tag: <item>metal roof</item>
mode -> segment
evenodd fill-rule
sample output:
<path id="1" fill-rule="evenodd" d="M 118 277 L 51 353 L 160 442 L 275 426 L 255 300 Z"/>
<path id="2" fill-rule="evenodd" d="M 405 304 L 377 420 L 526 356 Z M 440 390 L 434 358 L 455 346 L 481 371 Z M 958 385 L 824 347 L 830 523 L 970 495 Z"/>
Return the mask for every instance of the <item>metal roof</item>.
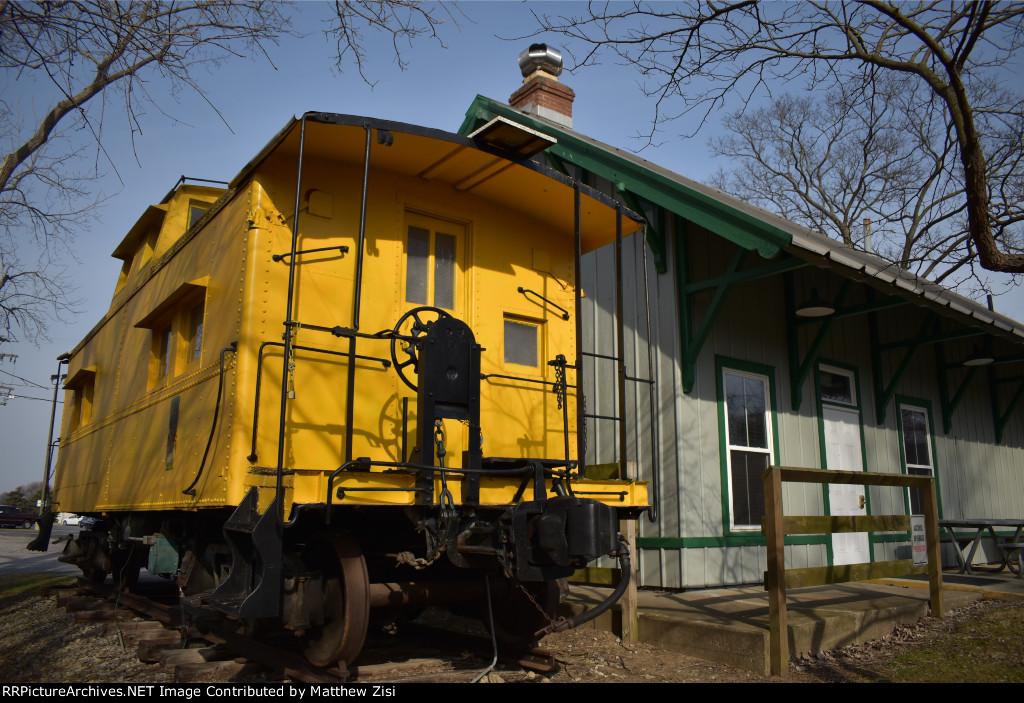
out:
<path id="1" fill-rule="evenodd" d="M 525 114 L 503 103 L 478 95 L 468 110 L 460 132 L 472 131 L 472 127 L 496 115 L 519 121 L 558 140 L 548 151 L 562 158 L 573 156 L 578 151 L 581 158 L 571 158 L 572 163 L 586 162 L 585 168 L 657 205 L 678 214 L 747 249 L 756 249 L 767 259 L 783 251 L 850 279 L 873 284 L 878 288 L 972 326 L 987 326 L 993 333 L 1024 342 L 1024 324 L 990 310 L 985 306 L 871 254 L 857 250 L 714 188 L 699 183 L 629 152 L 604 143 L 541 117 Z"/>

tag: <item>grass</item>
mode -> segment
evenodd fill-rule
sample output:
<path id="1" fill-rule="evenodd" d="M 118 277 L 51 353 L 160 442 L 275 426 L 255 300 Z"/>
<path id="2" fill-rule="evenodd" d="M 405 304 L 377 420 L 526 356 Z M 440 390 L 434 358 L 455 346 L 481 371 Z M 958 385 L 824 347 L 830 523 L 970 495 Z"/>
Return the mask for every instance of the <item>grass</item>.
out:
<path id="1" fill-rule="evenodd" d="M 1008 601 L 985 611 L 945 632 L 941 633 L 930 642 L 916 645 L 875 670 L 890 681 L 908 683 L 969 683 L 1024 682 L 1024 601 Z"/>
<path id="2" fill-rule="evenodd" d="M 40 588 L 48 586 L 70 586 L 74 584 L 74 577 L 70 577 L 66 574 L 44 574 L 15 575 L 0 576 L 0 603 L 30 594 L 34 595 L 39 592 Z"/>

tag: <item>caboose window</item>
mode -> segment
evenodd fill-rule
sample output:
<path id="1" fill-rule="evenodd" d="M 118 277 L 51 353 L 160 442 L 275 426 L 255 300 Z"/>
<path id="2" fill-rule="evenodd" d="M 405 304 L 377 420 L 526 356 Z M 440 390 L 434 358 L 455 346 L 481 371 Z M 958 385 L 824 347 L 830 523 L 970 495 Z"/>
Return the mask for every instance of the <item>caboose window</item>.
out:
<path id="1" fill-rule="evenodd" d="M 449 310 L 458 310 L 459 263 L 461 242 L 465 230 L 462 225 L 407 212 L 407 220 L 415 220 L 416 224 L 409 224 L 407 228 L 405 290 L 405 302 L 421 305 L 428 305 Z"/>
<path id="2" fill-rule="evenodd" d="M 538 367 L 538 327 L 535 325 L 504 319 L 504 363 L 511 363 L 534 367 Z"/>
<path id="3" fill-rule="evenodd" d="M 188 344 L 186 358 L 187 362 L 198 361 L 201 357 L 202 344 L 204 320 L 204 303 L 201 301 L 193 305 L 189 313 L 189 329 L 187 344 Z"/>
<path id="4" fill-rule="evenodd" d="M 156 380 L 159 381 L 167 377 L 170 366 L 172 345 L 172 330 L 170 324 L 154 331 L 154 347 L 153 351 L 155 359 L 156 369 Z"/>
<path id="5" fill-rule="evenodd" d="M 456 238 L 448 234 L 439 233 L 435 234 L 434 278 L 435 283 L 434 298 L 434 306 L 454 310 L 455 279 Z"/>
<path id="6" fill-rule="evenodd" d="M 198 205 L 192 204 L 189 208 L 189 220 L 187 229 L 189 230 L 204 216 L 210 205 Z"/>
<path id="7" fill-rule="evenodd" d="M 183 284 L 134 326 L 150 330 L 150 359 L 148 388 L 152 389 L 162 385 L 170 378 L 192 370 L 201 359 L 205 325 L 206 278 Z"/>
<path id="8" fill-rule="evenodd" d="M 429 249 L 430 231 L 410 225 L 408 233 L 406 295 L 407 302 L 423 305 L 428 304 Z"/>
<path id="9" fill-rule="evenodd" d="M 89 366 L 78 370 L 65 384 L 65 389 L 73 393 L 73 399 L 71 423 L 71 429 L 75 430 L 88 424 L 93 419 L 93 403 L 95 383 L 96 366 Z"/>

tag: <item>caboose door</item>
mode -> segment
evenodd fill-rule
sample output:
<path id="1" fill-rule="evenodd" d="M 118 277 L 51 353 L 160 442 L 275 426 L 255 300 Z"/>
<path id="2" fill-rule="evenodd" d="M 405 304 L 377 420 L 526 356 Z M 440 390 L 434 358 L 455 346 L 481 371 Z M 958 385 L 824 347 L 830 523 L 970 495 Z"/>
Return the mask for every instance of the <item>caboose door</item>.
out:
<path id="1" fill-rule="evenodd" d="M 467 257 L 468 245 L 466 224 L 408 211 L 405 213 L 403 290 L 400 314 L 419 307 L 437 308 L 467 323 L 472 327 L 469 285 L 471 278 L 468 274 Z M 465 427 L 457 421 L 449 420 L 444 423 L 446 452 L 445 463 L 450 466 L 461 465 L 462 452 L 467 448 Z M 436 319 L 436 314 L 427 313 L 417 316 L 424 321 Z M 410 437 L 419 436 L 415 431 L 410 426 Z"/>

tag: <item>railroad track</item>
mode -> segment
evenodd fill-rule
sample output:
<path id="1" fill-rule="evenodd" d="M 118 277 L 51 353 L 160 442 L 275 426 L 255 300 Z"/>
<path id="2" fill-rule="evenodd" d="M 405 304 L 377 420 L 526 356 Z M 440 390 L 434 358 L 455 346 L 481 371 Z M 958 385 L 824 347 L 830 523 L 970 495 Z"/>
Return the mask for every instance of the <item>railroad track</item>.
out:
<path id="1" fill-rule="evenodd" d="M 160 665 L 165 671 L 172 672 L 176 683 L 249 681 L 272 682 L 292 681 L 312 684 L 470 682 L 491 662 L 493 649 L 488 637 L 413 624 L 403 626 L 401 637 L 369 641 L 359 664 L 347 669 L 313 667 L 296 650 L 234 631 L 223 620 L 198 616 L 185 610 L 173 592 L 144 595 L 117 591 L 113 585 L 89 583 L 81 579 L 76 587 L 53 590 L 58 606 L 75 613 L 76 622 L 104 623 L 103 634 L 116 636 L 124 649 L 136 648 L 139 661 Z M 523 679 L 556 672 L 555 652 L 540 648 L 501 654 L 502 676 Z M 144 619 L 126 620 L 126 611 Z M 432 656 L 414 656 L 425 651 Z"/>

